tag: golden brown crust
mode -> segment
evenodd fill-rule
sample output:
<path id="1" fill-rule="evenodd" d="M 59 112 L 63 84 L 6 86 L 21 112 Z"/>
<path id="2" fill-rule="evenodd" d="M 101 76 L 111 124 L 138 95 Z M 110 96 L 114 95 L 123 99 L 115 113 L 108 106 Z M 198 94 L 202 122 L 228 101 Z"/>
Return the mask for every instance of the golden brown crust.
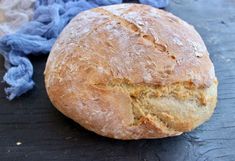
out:
<path id="1" fill-rule="evenodd" d="M 45 81 L 48 94 L 53 104 L 63 113 L 88 129 L 102 135 L 114 138 L 123 139 L 157 138 L 178 135 L 185 131 L 189 131 L 196 127 L 208 119 L 213 112 L 216 103 L 217 93 L 217 83 L 212 62 L 211 62 L 206 48 L 201 38 L 192 26 L 169 13 L 148 6 L 136 4 L 123 4 L 98 8 L 83 12 L 76 16 L 64 30 L 55 44 L 48 59 L 45 72 Z"/>

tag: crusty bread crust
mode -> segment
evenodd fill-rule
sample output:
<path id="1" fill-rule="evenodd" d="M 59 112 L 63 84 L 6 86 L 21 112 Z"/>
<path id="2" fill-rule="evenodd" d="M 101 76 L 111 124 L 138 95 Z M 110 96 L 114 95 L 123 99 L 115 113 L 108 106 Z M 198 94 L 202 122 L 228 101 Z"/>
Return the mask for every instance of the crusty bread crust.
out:
<path id="1" fill-rule="evenodd" d="M 183 132 L 191 130 L 210 118 L 215 108 L 217 96 L 217 80 L 215 76 L 214 68 L 206 48 L 202 39 L 192 26 L 168 12 L 153 8 L 149 6 L 137 4 L 123 4 L 117 5 L 102 7 L 83 12 L 74 18 L 66 27 L 53 47 L 48 59 L 45 71 L 45 81 L 46 87 L 49 97 L 56 108 L 66 115 L 86 128 L 99 134 L 105 136 L 120 139 L 157 138 L 178 135 Z"/>

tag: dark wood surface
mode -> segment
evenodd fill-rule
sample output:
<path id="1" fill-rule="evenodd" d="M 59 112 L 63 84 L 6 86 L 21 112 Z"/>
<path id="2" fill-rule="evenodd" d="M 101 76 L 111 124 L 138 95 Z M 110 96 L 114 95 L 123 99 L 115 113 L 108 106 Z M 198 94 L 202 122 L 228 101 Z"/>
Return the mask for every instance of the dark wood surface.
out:
<path id="1" fill-rule="evenodd" d="M 53 107 L 48 98 L 45 89 L 43 79 L 43 72 L 47 56 L 31 57 L 35 70 L 34 78 L 36 85 L 34 89 L 21 97 L 10 102 L 5 99 L 4 89 L 4 83 L 0 83 L 0 161 L 100 161 L 235 161 L 235 0 L 172 0 L 170 4 L 166 9 L 190 23 L 194 25 L 203 38 L 211 55 L 211 58 L 214 63 L 219 82 L 219 94 L 217 107 L 213 116 L 210 120 L 192 132 L 181 135 L 181 136 L 163 139 L 128 141 L 122 141 L 105 138 L 88 131 L 64 116 Z M 4 75 L 3 60 L 0 57 L 0 77 Z"/>

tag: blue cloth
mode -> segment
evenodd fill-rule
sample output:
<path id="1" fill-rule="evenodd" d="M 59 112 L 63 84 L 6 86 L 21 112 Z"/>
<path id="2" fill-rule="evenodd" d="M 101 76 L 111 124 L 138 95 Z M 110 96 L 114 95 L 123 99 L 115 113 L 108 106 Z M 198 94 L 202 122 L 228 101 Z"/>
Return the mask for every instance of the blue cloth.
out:
<path id="1" fill-rule="evenodd" d="M 122 0 L 37 0 L 35 4 L 35 11 L 34 15 L 33 20 L 25 25 L 19 30 L 14 34 L 3 36 L 0 40 L 0 53 L 5 59 L 5 67 L 7 71 L 3 78 L 3 80 L 10 86 L 4 89 L 8 99 L 11 100 L 33 88 L 34 84 L 32 79 L 33 73 L 33 67 L 30 61 L 27 57 L 30 54 L 36 55 L 47 54 L 50 52 L 51 48 L 55 41 L 58 36 L 62 30 L 72 18 L 80 12 L 88 9 L 100 6 L 107 5 L 122 3 Z M 168 0 L 140 0 L 141 3 L 152 5 L 156 7 L 163 7 L 168 4 Z"/>
<path id="2" fill-rule="evenodd" d="M 138 0 L 141 2 L 139 3 L 150 5 L 157 8 L 162 8 L 166 7 L 169 3 L 169 0 Z"/>

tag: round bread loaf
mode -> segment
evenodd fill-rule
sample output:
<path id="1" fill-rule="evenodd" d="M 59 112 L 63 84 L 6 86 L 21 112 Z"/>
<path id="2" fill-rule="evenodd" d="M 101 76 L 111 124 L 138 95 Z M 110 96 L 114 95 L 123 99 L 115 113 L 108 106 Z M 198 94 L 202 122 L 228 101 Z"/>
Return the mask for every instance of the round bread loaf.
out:
<path id="1" fill-rule="evenodd" d="M 192 26 L 168 12 L 144 5 L 136 4 L 122 4 L 92 9 L 81 13 L 74 18 L 65 28 L 54 45 L 47 62 L 45 72 L 45 82 L 47 91 L 50 99 L 55 107 L 65 115 L 89 130 L 101 135 L 118 139 L 126 139 L 159 138 L 178 135 L 191 130 L 195 128 L 210 118 L 216 105 L 217 95 L 217 80 L 215 76 L 214 68 L 205 45 L 202 39 Z"/>

